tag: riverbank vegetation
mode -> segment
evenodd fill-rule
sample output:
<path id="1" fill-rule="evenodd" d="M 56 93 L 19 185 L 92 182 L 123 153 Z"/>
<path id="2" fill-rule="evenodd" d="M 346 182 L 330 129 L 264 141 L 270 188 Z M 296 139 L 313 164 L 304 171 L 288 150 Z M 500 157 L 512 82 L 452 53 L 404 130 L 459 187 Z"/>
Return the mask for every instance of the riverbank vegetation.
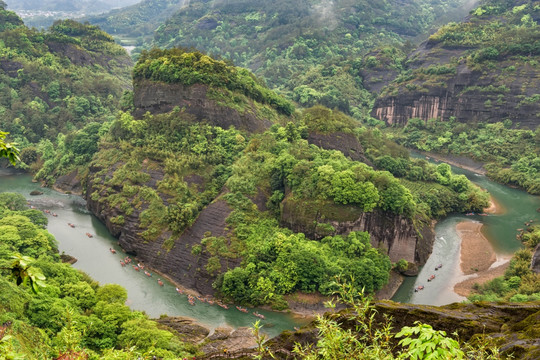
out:
<path id="1" fill-rule="evenodd" d="M 540 300 L 540 274 L 535 272 L 531 267 L 531 260 L 535 253 L 534 250 L 540 242 L 540 225 L 530 225 L 520 231 L 519 237 L 526 248 L 517 251 L 513 256 L 508 267 L 503 277 L 496 278 L 484 284 L 475 286 L 475 293 L 467 298 L 471 301 L 506 301 L 517 302 L 536 301 Z"/>
<path id="2" fill-rule="evenodd" d="M 309 144 L 305 138 L 308 130 L 318 126 L 310 123 L 314 112 L 307 110 L 298 126 L 291 122 L 285 126 L 274 125 L 268 132 L 256 135 L 191 122 L 191 115 L 178 110 L 168 114 L 148 115 L 137 121 L 128 113 L 121 113 L 101 139 L 101 149 L 93 156 L 92 167 L 99 170 L 88 180 L 92 185 L 91 198 L 114 209 L 113 223 L 122 226 L 128 217 L 137 214 L 142 238 L 151 242 L 162 236 L 170 237 L 163 243 L 167 250 L 172 249 L 185 229 L 191 226 L 202 210 L 212 202 L 224 199 L 233 210 L 227 221 L 232 233 L 223 237 L 208 236 L 192 248 L 192 254 L 209 254 L 205 270 L 217 279 L 214 286 L 222 295 L 238 303 L 284 307 L 282 295 L 297 291 L 332 293 L 332 277 L 339 274 L 348 274 L 355 278 L 355 285 L 371 292 L 381 288 L 387 281 L 391 265 L 387 256 L 371 246 L 368 233 L 354 232 L 346 236 L 335 234 L 335 229 L 322 218 L 315 228 L 320 235 L 319 242 L 280 226 L 286 206 L 298 206 L 309 209 L 333 210 L 337 221 L 344 221 L 343 216 L 356 218 L 364 212 L 383 211 L 390 216 L 402 216 L 420 224 L 450 212 L 479 211 L 487 205 L 487 194 L 472 186 L 467 179 L 452 174 L 449 167 L 431 165 L 424 161 L 414 161 L 406 157 L 396 159 L 388 155 L 378 163 L 404 177 L 409 166 L 416 168 L 416 178 L 397 178 L 387 171 L 378 171 L 363 163 L 348 159 L 339 151 L 322 149 Z M 345 129 L 344 123 L 353 121 L 345 115 L 337 112 L 327 123 Z M 222 263 L 239 258 L 243 259 L 240 267 L 223 270 Z M 262 194 L 263 203 L 256 206 L 253 200 Z M 368 151 L 376 156 L 375 145 L 368 145 Z M 360 138 L 366 129 L 357 129 Z M 365 135 L 366 145 L 372 141 Z"/>
<path id="3" fill-rule="evenodd" d="M 0 290 L 0 321 L 2 325 L 0 347 L 0 355 L 6 359 L 73 358 L 96 359 L 134 359 L 140 357 L 146 358 L 156 356 L 161 359 L 176 359 L 195 354 L 196 349 L 181 342 L 169 331 L 160 327 L 142 312 L 132 311 L 126 305 L 127 291 L 118 285 L 100 285 L 85 274 L 60 261 L 55 238 L 45 229 L 48 220 L 41 211 L 29 209 L 23 196 L 19 194 L 0 193 Z"/>
<path id="4" fill-rule="evenodd" d="M 387 281 L 391 265 L 383 250 L 371 248 L 369 234 L 361 232 L 341 236 L 330 222 L 354 221 L 364 213 L 376 212 L 382 217 L 400 217 L 414 225 L 417 231 L 430 226 L 431 220 L 453 212 L 478 212 L 488 205 L 488 194 L 473 186 L 465 177 L 452 174 L 448 165 L 432 165 L 425 161 L 411 159 L 406 151 L 377 130 L 358 126 L 357 122 L 342 112 L 318 106 L 297 113 L 259 135 L 196 122 L 193 116 L 178 107 L 166 114 L 146 114 L 137 120 L 128 112 L 119 112 L 113 122 L 92 122 L 68 136 L 59 135 L 55 142 L 43 140 L 36 149 L 37 178 L 52 182 L 58 174 L 64 174 L 75 166 L 86 169 L 81 173 L 90 198 L 111 210 L 111 223 L 120 228 L 136 220 L 139 235 L 145 242 L 164 238 L 163 251 L 170 251 L 203 210 L 214 201 L 225 201 L 233 211 L 228 218 L 228 235 L 224 237 L 207 236 L 190 250 L 196 256 L 202 253 L 209 258 L 204 270 L 216 280 L 214 287 L 224 296 L 238 303 L 264 304 L 285 307 L 282 296 L 295 291 L 331 293 L 331 278 L 343 272 L 356 278 L 355 285 L 371 292 L 381 288 Z M 262 85 L 248 72 L 212 59 L 205 55 L 180 49 L 163 51 L 156 49 L 142 55 L 134 71 L 134 81 L 170 82 L 187 86 L 200 81 L 208 83 L 216 91 L 222 89 L 239 91 L 274 108 L 281 106 L 271 99 L 282 99 Z M 336 133 L 346 134 L 376 167 L 346 158 L 341 151 L 323 149 L 308 143 L 309 134 L 331 135 Z M 293 231 L 284 227 L 284 219 L 294 213 Z M 232 269 L 224 266 L 229 260 L 236 264 L 240 258 L 242 266 Z"/>
<path id="5" fill-rule="evenodd" d="M 540 127 L 535 130 L 512 128 L 512 121 L 489 123 L 466 124 L 451 120 L 447 122 L 438 121 L 434 119 L 426 122 L 419 119 L 411 119 L 403 129 L 392 128 L 393 139 L 407 147 L 418 149 L 422 151 L 438 153 L 445 155 L 454 155 L 468 157 L 478 161 L 486 163 L 485 168 L 489 177 L 501 183 L 520 187 L 532 194 L 540 194 Z"/>

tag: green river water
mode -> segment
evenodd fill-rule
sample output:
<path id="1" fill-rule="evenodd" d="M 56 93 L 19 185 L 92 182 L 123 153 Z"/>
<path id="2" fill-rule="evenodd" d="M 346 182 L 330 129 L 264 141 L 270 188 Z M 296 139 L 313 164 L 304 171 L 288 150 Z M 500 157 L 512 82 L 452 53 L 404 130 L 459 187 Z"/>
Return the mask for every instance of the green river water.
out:
<path id="1" fill-rule="evenodd" d="M 82 198 L 74 195 L 65 195 L 31 182 L 31 176 L 24 174 L 13 174 L 0 169 L 0 192 L 7 191 L 22 193 L 37 209 L 54 211 L 58 217 L 49 216 L 48 230 L 57 238 L 59 250 L 78 259 L 74 266 L 84 271 L 102 284 L 111 283 L 120 284 L 128 290 L 128 304 L 131 308 L 144 311 L 152 317 L 158 317 L 162 314 L 191 317 L 212 329 L 218 326 L 227 325 L 234 327 L 251 326 L 256 319 L 253 315 L 240 312 L 232 306 L 227 310 L 196 301 L 196 306 L 189 305 L 186 296 L 177 293 L 174 285 L 165 281 L 165 287 L 160 287 L 156 281 L 156 275 L 150 278 L 128 267 L 121 267 L 119 262 L 123 256 L 121 249 L 102 223 L 89 213 Z M 478 221 L 484 224 L 484 232 L 501 258 L 507 258 L 522 245 L 516 240 L 517 228 L 524 228 L 524 222 L 534 220 L 540 223 L 540 214 L 536 211 L 540 206 L 540 198 L 490 181 L 486 177 L 452 166 L 454 173 L 464 174 L 477 185 L 488 190 L 500 206 L 504 209 L 504 213 L 499 215 L 479 216 L 452 215 L 438 222 L 435 229 L 436 237 L 432 254 L 418 276 L 407 278 L 394 297 L 394 301 L 439 305 L 465 300 L 452 291 L 454 284 L 464 279 L 459 266 L 460 239 L 455 230 L 456 223 L 466 220 Z M 285 330 L 304 324 L 306 320 L 288 314 L 255 309 L 266 316 L 264 331 L 270 336 L 274 336 Z M 29 196 L 30 191 L 38 189 L 45 194 L 38 196 Z M 425 286 L 425 290 L 415 293 L 412 289 L 421 284 Z M 428 284 L 427 279 L 431 273 L 438 275 L 436 279 Z M 444 265 L 435 273 L 434 267 L 440 263 Z M 116 256 L 109 251 L 111 247 L 117 250 Z M 86 236 L 87 232 L 93 234 L 93 239 Z M 76 228 L 71 228 L 68 223 L 76 224 Z"/>
<path id="2" fill-rule="evenodd" d="M 53 190 L 41 187 L 37 184 L 31 182 L 31 176 L 26 174 L 16 174 L 0 169 L 0 192 L 17 192 L 23 194 L 28 200 L 30 204 L 41 210 L 48 210 L 57 214 L 57 217 L 48 216 L 49 224 L 48 229 L 57 239 L 59 251 L 74 256 L 78 260 L 73 266 L 87 273 L 102 284 L 114 283 L 122 285 L 128 292 L 128 304 L 132 309 L 144 311 L 151 317 L 156 318 L 163 314 L 174 316 L 184 316 L 192 318 L 211 329 L 226 325 L 233 327 L 252 326 L 257 319 L 251 312 L 257 311 L 265 316 L 263 331 L 273 338 L 284 330 L 305 324 L 308 320 L 293 317 L 289 314 L 252 308 L 248 314 L 239 311 L 232 305 L 228 310 L 197 301 L 195 306 L 189 306 L 186 295 L 177 294 L 174 285 L 166 281 L 162 288 L 157 282 L 158 274 L 148 277 L 142 272 L 137 272 L 131 266 L 121 267 L 120 260 L 125 256 L 114 237 L 112 237 L 104 225 L 86 209 L 84 200 L 80 196 L 62 194 Z M 31 190 L 40 190 L 44 194 L 39 196 L 29 196 Z M 110 252 L 109 247 L 117 250 L 116 256 Z M 70 227 L 68 223 L 76 224 L 75 228 Z M 87 237 L 86 233 L 93 234 L 92 238 Z"/>
<path id="3" fill-rule="evenodd" d="M 457 223 L 467 220 L 480 222 L 484 225 L 482 231 L 492 245 L 499 259 L 491 267 L 499 265 L 513 253 L 521 247 L 521 243 L 516 238 L 518 228 L 525 228 L 524 223 L 532 220 L 540 224 L 540 215 L 537 211 L 540 206 L 540 197 L 530 195 L 523 191 L 505 186 L 494 182 L 482 175 L 466 170 L 452 166 L 452 171 L 457 174 L 463 174 L 473 182 L 482 188 L 488 190 L 497 203 L 503 210 L 502 214 L 483 216 L 478 215 L 468 216 L 460 214 L 452 215 L 438 222 L 435 228 L 436 237 L 432 254 L 417 277 L 407 278 L 393 298 L 394 301 L 434 305 L 442 305 L 466 300 L 453 292 L 454 285 L 467 278 L 463 275 L 459 266 L 460 239 L 455 228 Z M 414 293 L 414 288 L 419 285 L 425 286 L 424 290 Z M 436 279 L 430 282 L 426 281 L 431 274 L 436 274 Z M 437 271 L 433 270 L 437 264 L 443 264 L 442 268 Z M 420 157 L 420 155 L 412 153 L 412 156 Z"/>

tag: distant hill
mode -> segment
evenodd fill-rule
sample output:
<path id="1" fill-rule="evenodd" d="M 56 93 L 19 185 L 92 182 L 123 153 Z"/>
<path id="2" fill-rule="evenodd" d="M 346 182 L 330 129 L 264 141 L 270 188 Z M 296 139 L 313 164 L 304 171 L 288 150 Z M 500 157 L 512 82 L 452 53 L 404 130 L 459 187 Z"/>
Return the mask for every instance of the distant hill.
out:
<path id="1" fill-rule="evenodd" d="M 508 120 L 534 130 L 540 123 L 540 25 L 540 1 L 527 1 L 485 0 L 466 21 L 459 23 L 449 23 L 441 28 L 407 58 L 404 69 L 399 76 L 384 89 L 376 102 L 372 115 L 390 124 L 405 125 L 410 118 L 419 118 L 426 121 L 433 118 L 444 121 L 454 118 L 461 122 L 496 122 Z"/>
<path id="2" fill-rule="evenodd" d="M 344 0 L 329 1 L 325 0 L 309 1 L 219 0 L 215 1 L 201 0 L 146 0 L 139 4 L 102 15 L 89 17 L 89 22 L 97 25 L 114 36 L 124 44 L 149 48 L 153 46 L 168 48 L 176 46 L 195 48 L 216 57 L 230 60 L 239 66 L 250 68 L 258 76 L 265 79 L 269 85 L 305 107 L 322 104 L 331 108 L 337 108 L 358 119 L 366 119 L 374 97 L 364 87 L 361 71 L 364 67 L 361 57 L 375 48 L 389 45 L 399 47 L 426 35 L 444 21 L 461 19 L 476 1 L 468 0 L 407 0 L 400 3 Z"/>
<path id="3" fill-rule="evenodd" d="M 39 32 L 25 26 L 20 18 L 13 12 L 5 10 L 0 2 L 0 129 L 10 132 L 10 137 L 19 143 L 24 148 L 45 139 L 54 139 L 61 133 L 65 134 L 84 127 L 91 122 L 102 122 L 116 113 L 123 91 L 132 87 L 130 82 L 132 63 L 124 49 L 114 42 L 113 38 L 94 26 L 81 24 L 71 20 L 58 21 L 47 32 Z"/>
<path id="4" fill-rule="evenodd" d="M 138 3 L 121 9 L 116 9 L 104 14 L 91 16 L 86 19 L 91 23 L 97 25 L 105 31 L 116 37 L 126 45 L 141 45 L 152 41 L 154 35 L 154 31 L 184 4 L 185 0 L 143 0 Z"/>
<path id="5" fill-rule="evenodd" d="M 138 2 L 141 0 L 5 0 L 10 10 L 27 10 L 58 11 L 70 12 L 79 11 L 84 11 L 91 12 L 106 11 L 114 8 L 127 6 Z"/>
<path id="6" fill-rule="evenodd" d="M 8 8 L 18 13 L 24 20 L 27 25 L 31 27 L 42 28 L 47 28 L 56 20 L 70 18 L 78 18 L 92 14 L 97 14 L 109 11 L 116 8 L 123 7 L 134 4 L 140 0 L 69 0 L 6 0 Z"/>
<path id="7" fill-rule="evenodd" d="M 268 1 L 262 0 L 209 1 L 195 0 L 182 8 L 157 29 L 154 44 L 160 47 L 184 46 L 193 47 L 219 57 L 232 60 L 237 65 L 250 68 L 259 76 L 265 79 L 271 87 L 280 89 L 286 95 L 306 107 L 319 103 L 331 108 L 336 108 L 358 118 L 365 118 L 372 99 L 371 94 L 364 89 L 360 72 L 364 65 L 360 60 L 366 53 L 375 48 L 390 45 L 400 47 L 419 36 L 428 33 L 442 18 L 454 14 L 461 16 L 466 1 L 412 0 L 398 2 L 383 2 L 343 0 L 331 1 L 322 0 L 316 1 L 299 0 L 294 2 L 283 0 Z"/>

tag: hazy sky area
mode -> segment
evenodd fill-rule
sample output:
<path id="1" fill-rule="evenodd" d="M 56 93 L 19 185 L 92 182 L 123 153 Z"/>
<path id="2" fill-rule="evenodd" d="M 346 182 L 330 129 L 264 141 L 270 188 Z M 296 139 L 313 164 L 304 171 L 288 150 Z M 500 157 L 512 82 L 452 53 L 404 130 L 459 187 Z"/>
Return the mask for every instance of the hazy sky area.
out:
<path id="1" fill-rule="evenodd" d="M 58 11 L 63 11 L 67 12 L 78 11 L 82 9 L 108 9 L 128 6 L 139 2 L 142 0 L 4 0 L 8 5 L 8 9 L 15 10 Z"/>

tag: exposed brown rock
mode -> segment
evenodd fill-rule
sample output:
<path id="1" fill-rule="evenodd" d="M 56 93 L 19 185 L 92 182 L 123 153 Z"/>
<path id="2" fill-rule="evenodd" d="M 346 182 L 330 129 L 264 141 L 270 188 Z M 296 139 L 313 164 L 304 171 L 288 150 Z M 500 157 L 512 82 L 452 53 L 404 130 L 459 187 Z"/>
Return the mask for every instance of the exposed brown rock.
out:
<path id="1" fill-rule="evenodd" d="M 22 69 L 23 68 L 23 64 L 19 62 L 17 62 L 11 61 L 5 58 L 1 58 L 0 61 L 0 69 L 7 75 L 15 79 L 18 75 L 18 70 Z"/>
<path id="2" fill-rule="evenodd" d="M 73 194 L 82 194 L 83 188 L 81 180 L 77 171 L 75 170 L 68 174 L 58 177 L 54 185 L 54 188 L 63 192 L 69 192 Z"/>
<path id="3" fill-rule="evenodd" d="M 246 130 L 250 132 L 261 132 L 269 128 L 272 124 L 271 120 L 258 118 L 255 114 L 255 109 L 241 113 L 234 109 L 219 104 L 215 101 L 207 98 L 208 85 L 197 84 L 190 86 L 185 86 L 181 84 L 167 84 L 144 80 L 135 83 L 134 92 L 134 104 L 136 108 L 133 116 L 140 117 L 148 111 L 153 114 L 158 114 L 167 113 L 178 107 L 186 112 L 195 116 L 195 120 L 199 122 L 203 122 L 226 129 L 232 126 L 238 129 Z"/>
<path id="4" fill-rule="evenodd" d="M 217 200 L 203 209 L 191 227 L 185 230 L 175 243 L 171 250 L 167 250 L 164 244 L 171 234 L 170 232 L 162 233 L 156 241 L 147 241 L 142 238 L 139 223 L 139 216 L 146 208 L 135 209 L 131 215 L 127 215 L 103 202 L 93 200 L 91 195 L 98 187 L 94 188 L 94 175 L 102 169 L 91 167 L 89 176 L 86 195 L 88 209 L 98 217 L 107 227 L 113 236 L 119 238 L 119 244 L 127 252 L 150 267 L 164 274 L 172 281 L 186 288 L 192 289 L 203 294 L 215 294 L 212 286 L 215 276 L 209 274 L 205 268 L 210 255 L 204 251 L 198 255 L 192 254 L 192 247 L 199 244 L 207 232 L 214 236 L 222 236 L 227 234 L 225 221 L 232 210 L 224 200 Z M 144 170 L 150 175 L 150 179 L 145 185 L 155 188 L 158 181 L 163 178 L 163 172 L 156 170 Z M 227 261 L 223 260 L 222 268 L 225 272 L 228 267 L 236 267 L 241 259 L 230 259 Z M 119 225 L 111 222 L 111 218 L 119 215 L 124 215 L 124 225 Z M 108 174 L 104 174 L 103 177 L 112 176 L 114 169 L 110 169 Z M 162 196 L 165 205 L 168 205 L 166 196 Z M 112 188 L 113 192 L 122 190 Z"/>
<path id="5" fill-rule="evenodd" d="M 405 326 L 414 326 L 416 321 L 429 324 L 436 330 L 444 330 L 449 337 L 456 331 L 461 341 L 467 341 L 476 335 L 486 334 L 495 338 L 503 353 L 507 355 L 512 353 L 515 359 L 537 359 L 540 354 L 540 339 L 537 328 L 537 322 L 540 316 L 540 304 L 536 303 L 506 304 L 486 303 L 464 304 L 456 303 L 440 307 L 423 305 L 403 304 L 390 301 L 382 301 L 375 304 L 377 312 L 376 318 L 379 324 L 384 314 L 392 317 L 392 331 L 396 332 Z M 297 343 L 305 345 L 317 343 L 318 331 L 313 323 L 295 332 L 286 331 L 270 341 L 269 346 L 276 355 L 276 359 L 285 359 Z M 336 319 L 344 329 L 354 329 L 354 322 L 349 319 L 350 310 L 344 310 L 336 314 L 326 314 L 325 316 Z"/>
<path id="6" fill-rule="evenodd" d="M 535 128 L 540 122 L 539 114 L 540 110 L 540 102 L 522 102 L 523 98 L 537 94 L 539 76 L 538 69 L 529 65 L 525 65 L 509 73 L 502 73 L 502 69 L 515 65 L 514 61 L 508 60 L 499 62 L 496 69 L 480 70 L 469 68 L 464 58 L 457 66 L 456 73 L 439 76 L 436 81 L 422 80 L 415 80 L 411 83 L 392 83 L 393 91 L 388 91 L 377 99 L 372 112 L 372 116 L 389 124 L 405 125 L 410 118 L 419 118 L 424 120 L 435 119 L 446 122 L 452 117 L 461 122 L 498 122 L 509 119 L 523 127 Z M 410 69 L 425 68 L 431 65 L 449 65 L 452 58 L 463 56 L 468 49 L 464 48 L 446 48 L 424 42 L 418 50 L 409 56 Z M 490 85 L 492 90 L 487 90 Z"/>
<path id="7" fill-rule="evenodd" d="M 194 320 L 190 318 L 184 317 L 164 317 L 155 320 L 160 324 L 166 326 L 171 329 L 177 332 L 179 337 L 182 341 L 191 343 L 196 344 L 200 342 L 206 338 L 210 332 L 209 329 L 199 324 Z"/>
<path id="8" fill-rule="evenodd" d="M 396 262 L 402 259 L 424 265 L 431 253 L 434 239 L 434 232 L 431 226 L 426 225 L 418 231 L 411 219 L 401 216 L 377 210 L 370 212 L 363 212 L 353 206 L 343 205 L 333 206 L 334 210 L 327 204 L 308 204 L 296 202 L 289 197 L 282 202 L 281 225 L 285 226 L 296 232 L 301 232 L 314 239 L 320 239 L 325 236 L 332 235 L 344 235 L 354 231 L 367 231 L 370 235 L 373 247 L 384 249 L 389 256 L 391 261 Z M 333 226 L 333 231 L 322 231 L 318 225 L 322 223 Z"/>
<path id="9" fill-rule="evenodd" d="M 532 271 L 538 274 L 539 272 L 540 274 L 540 244 L 536 246 L 533 252 L 533 254 L 531 262 L 531 267 Z"/>
<path id="10" fill-rule="evenodd" d="M 363 162 L 371 165 L 370 161 L 364 156 L 364 149 L 354 134 L 342 132 L 337 132 L 329 134 L 325 134 L 310 132 L 308 138 L 308 142 L 327 150 L 339 150 L 346 156 L 353 160 Z"/>

